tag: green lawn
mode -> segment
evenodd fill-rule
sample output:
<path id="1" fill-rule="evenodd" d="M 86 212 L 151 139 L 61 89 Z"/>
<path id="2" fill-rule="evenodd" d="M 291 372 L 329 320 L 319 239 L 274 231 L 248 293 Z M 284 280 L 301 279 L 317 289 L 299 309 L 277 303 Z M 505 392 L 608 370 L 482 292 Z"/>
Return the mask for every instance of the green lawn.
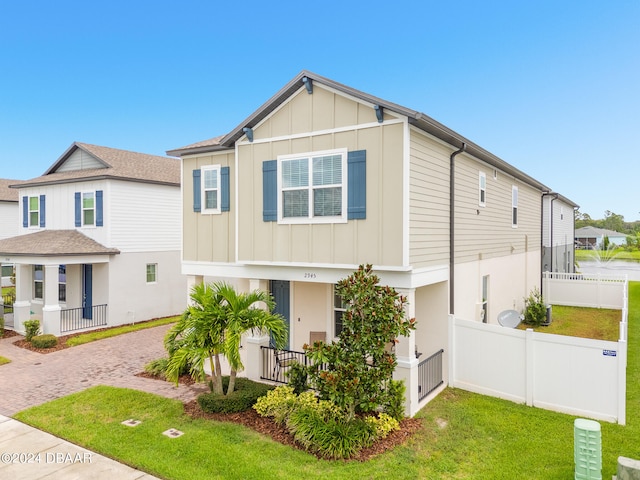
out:
<path id="1" fill-rule="evenodd" d="M 1 356 L 0 357 L 0 365 L 6 364 L 11 362 L 11 360 L 5 357 Z"/>
<path id="2" fill-rule="evenodd" d="M 579 249 L 575 251 L 575 257 L 576 261 L 591 260 L 595 260 L 599 256 L 608 258 L 614 255 L 616 260 L 631 260 L 640 261 L 640 250 L 630 252 L 623 249 L 617 249 L 610 252 L 604 252 L 596 251 L 589 249 Z"/>
<path id="3" fill-rule="evenodd" d="M 66 343 L 69 346 L 75 346 L 123 334 L 145 329 L 177 322 L 179 318 L 177 315 L 173 317 L 166 317 L 138 323 L 89 332 L 75 335 L 67 340 Z"/>
<path id="4" fill-rule="evenodd" d="M 552 305 L 552 321 L 550 325 L 535 327 L 521 323 L 517 328 L 522 330 L 530 328 L 538 332 L 587 338 L 611 341 L 618 341 L 619 337 L 619 327 L 622 315 L 620 310 Z"/>
<path id="5" fill-rule="evenodd" d="M 267 479 L 277 478 L 336 479 L 509 479 L 520 478 L 548 480 L 573 478 L 573 416 L 548 411 L 454 389 L 447 389 L 417 415 L 424 421 L 424 428 L 406 444 L 366 462 L 321 461 L 312 456 L 277 443 L 243 427 L 187 418 L 179 402 L 136 391 L 106 387 L 93 388 L 19 413 L 16 418 L 163 478 L 172 479 Z M 601 422 L 602 430 L 603 480 L 615 474 L 617 459 L 619 455 L 640 459 L 640 282 L 630 282 L 629 343 L 627 378 L 627 426 Z M 174 439 L 165 438 L 160 433 L 170 427 L 185 431 L 185 436 Z M 143 419 L 142 425 L 133 428 L 119 424 L 129 418 Z"/>

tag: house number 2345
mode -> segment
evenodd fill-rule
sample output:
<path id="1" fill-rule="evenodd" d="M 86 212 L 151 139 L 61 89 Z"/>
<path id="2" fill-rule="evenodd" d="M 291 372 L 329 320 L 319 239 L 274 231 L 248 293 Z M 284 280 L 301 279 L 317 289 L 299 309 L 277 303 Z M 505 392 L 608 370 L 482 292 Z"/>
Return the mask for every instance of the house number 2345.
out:
<path id="1" fill-rule="evenodd" d="M 316 275 L 315 273 L 305 272 L 304 274 L 304 278 L 316 279 Z"/>

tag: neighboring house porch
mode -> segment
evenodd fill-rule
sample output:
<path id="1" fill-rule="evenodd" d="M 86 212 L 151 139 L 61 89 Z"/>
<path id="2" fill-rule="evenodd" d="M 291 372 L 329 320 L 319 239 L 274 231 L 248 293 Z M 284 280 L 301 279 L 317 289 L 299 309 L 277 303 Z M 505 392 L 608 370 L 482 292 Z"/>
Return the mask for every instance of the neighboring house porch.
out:
<path id="1" fill-rule="evenodd" d="M 107 248 L 79 232 L 72 230 L 47 230 L 0 241 L 0 251 L 16 265 L 16 298 L 13 307 L 13 328 L 20 333 L 24 332 L 24 321 L 31 319 L 40 320 L 43 333 L 49 333 L 58 336 L 69 332 L 108 325 L 109 277 L 110 263 L 120 252 L 116 249 Z"/>

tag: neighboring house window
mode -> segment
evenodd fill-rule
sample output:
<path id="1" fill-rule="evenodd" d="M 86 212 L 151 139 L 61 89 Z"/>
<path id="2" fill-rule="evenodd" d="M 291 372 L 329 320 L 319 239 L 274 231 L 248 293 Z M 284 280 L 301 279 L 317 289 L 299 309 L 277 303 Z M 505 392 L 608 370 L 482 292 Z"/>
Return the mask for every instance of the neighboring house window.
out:
<path id="1" fill-rule="evenodd" d="M 58 300 L 61 302 L 66 302 L 66 265 L 59 265 L 58 278 L 59 291 Z"/>
<path id="2" fill-rule="evenodd" d="M 482 297 L 481 318 L 482 323 L 488 323 L 488 310 L 489 288 L 489 276 L 485 274 L 482 278 Z"/>
<path id="3" fill-rule="evenodd" d="M 486 203 L 486 174 L 483 172 L 479 172 L 479 206 L 485 207 Z"/>
<path id="4" fill-rule="evenodd" d="M 201 169 L 202 175 L 202 213 L 221 213 L 220 205 L 221 205 L 220 165 L 216 165 L 214 166 L 206 166 Z"/>
<path id="5" fill-rule="evenodd" d="M 43 298 L 44 271 L 43 265 L 34 265 L 33 268 L 34 293 L 33 294 L 34 299 L 38 299 L 42 300 Z"/>
<path id="6" fill-rule="evenodd" d="M 518 187 L 516 186 L 512 186 L 512 226 L 517 228 L 518 224 Z"/>
<path id="7" fill-rule="evenodd" d="M 146 282 L 149 283 L 156 283 L 157 281 L 157 264 L 153 263 L 155 264 L 147 264 L 146 267 Z"/>
<path id="8" fill-rule="evenodd" d="M 95 199 L 94 192 L 86 192 L 82 194 L 82 226 L 91 226 L 95 225 Z"/>
<path id="9" fill-rule="evenodd" d="M 346 304 L 340 295 L 338 295 L 335 289 L 335 284 L 334 286 L 334 337 L 338 337 L 342 331 L 343 325 L 343 316 L 346 311 Z"/>
<path id="10" fill-rule="evenodd" d="M 278 203 L 279 221 L 283 223 L 309 223 L 346 222 L 347 187 L 345 183 L 347 176 L 347 153 L 345 149 L 323 152 L 302 155 L 290 155 L 278 157 Z"/>
<path id="11" fill-rule="evenodd" d="M 101 227 L 104 225 L 103 216 L 103 200 L 104 196 L 102 190 L 95 190 L 97 191 L 83 192 L 75 192 L 75 227 L 92 226 Z"/>
<path id="12" fill-rule="evenodd" d="M 46 198 L 44 194 L 39 196 L 26 196 L 22 197 L 22 206 L 23 210 L 22 214 L 23 218 L 23 227 L 27 228 L 30 227 L 45 227 L 46 213 L 45 215 Z"/>

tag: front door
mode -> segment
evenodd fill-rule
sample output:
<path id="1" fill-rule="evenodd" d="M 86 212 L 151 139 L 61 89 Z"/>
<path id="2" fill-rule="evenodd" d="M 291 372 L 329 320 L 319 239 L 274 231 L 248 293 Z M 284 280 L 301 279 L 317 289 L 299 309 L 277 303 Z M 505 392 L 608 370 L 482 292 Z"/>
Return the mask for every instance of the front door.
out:
<path id="1" fill-rule="evenodd" d="M 92 319 L 92 265 L 88 264 L 82 264 L 82 297 L 83 319 Z"/>
<path id="2" fill-rule="evenodd" d="M 287 343 L 284 349 L 289 349 L 290 315 L 290 281 L 272 280 L 270 282 L 270 290 L 276 305 L 274 311 L 274 313 L 280 314 L 285 320 L 288 334 L 287 337 Z"/>

